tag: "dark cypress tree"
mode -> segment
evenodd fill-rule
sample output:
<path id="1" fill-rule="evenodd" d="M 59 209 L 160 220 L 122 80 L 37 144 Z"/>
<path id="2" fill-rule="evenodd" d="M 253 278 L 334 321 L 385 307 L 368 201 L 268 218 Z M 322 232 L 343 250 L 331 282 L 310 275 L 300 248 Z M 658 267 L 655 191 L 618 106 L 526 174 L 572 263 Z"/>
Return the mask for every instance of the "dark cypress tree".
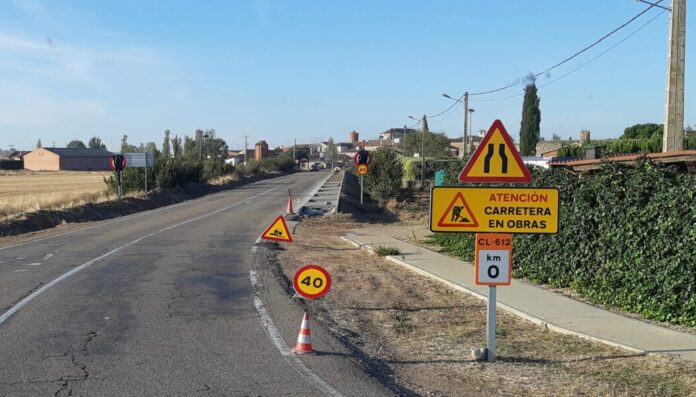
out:
<path id="1" fill-rule="evenodd" d="M 539 105 L 540 99 L 537 94 L 537 90 L 533 76 L 530 76 L 530 82 L 526 85 L 523 106 L 520 134 L 520 149 L 521 155 L 526 156 L 534 155 L 536 146 L 540 137 L 540 128 L 541 114 Z"/>

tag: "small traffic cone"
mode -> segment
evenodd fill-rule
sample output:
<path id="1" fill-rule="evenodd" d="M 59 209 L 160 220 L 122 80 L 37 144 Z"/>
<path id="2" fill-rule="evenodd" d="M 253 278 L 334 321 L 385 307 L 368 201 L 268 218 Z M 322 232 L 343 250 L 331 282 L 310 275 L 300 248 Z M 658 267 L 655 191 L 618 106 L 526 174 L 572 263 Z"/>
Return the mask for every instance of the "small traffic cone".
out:
<path id="1" fill-rule="evenodd" d="M 309 323 L 309 316 L 305 311 L 296 345 L 291 351 L 297 354 L 304 354 L 315 353 L 311 341 L 311 331 Z"/>
<path id="2" fill-rule="evenodd" d="M 289 195 L 287 207 L 286 214 L 294 214 L 293 208 L 292 197 L 291 193 L 289 190 Z"/>

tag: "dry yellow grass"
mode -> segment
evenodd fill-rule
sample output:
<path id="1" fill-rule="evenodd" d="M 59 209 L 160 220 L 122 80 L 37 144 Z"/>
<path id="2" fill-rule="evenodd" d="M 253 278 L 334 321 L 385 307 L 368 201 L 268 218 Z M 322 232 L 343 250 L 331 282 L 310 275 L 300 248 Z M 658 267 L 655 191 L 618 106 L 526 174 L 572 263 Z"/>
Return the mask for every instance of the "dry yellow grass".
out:
<path id="1" fill-rule="evenodd" d="M 111 174 L 107 172 L 43 172 L 21 171 L 5 171 L 0 174 L 0 218 L 6 218 L 44 209 L 54 209 L 65 208 L 90 203 L 108 200 L 110 196 L 103 181 L 104 177 Z"/>

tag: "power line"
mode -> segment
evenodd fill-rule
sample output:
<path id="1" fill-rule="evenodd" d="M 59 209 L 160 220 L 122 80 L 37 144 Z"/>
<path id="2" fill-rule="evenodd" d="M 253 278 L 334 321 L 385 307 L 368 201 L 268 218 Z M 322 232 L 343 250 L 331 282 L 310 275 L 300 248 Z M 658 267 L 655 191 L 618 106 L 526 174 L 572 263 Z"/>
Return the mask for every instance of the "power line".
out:
<path id="1" fill-rule="evenodd" d="M 654 7 L 659 7 L 659 4 L 664 0 L 659 0 L 654 3 L 649 3 L 649 6 L 616 28 L 601 37 L 591 44 L 574 53 L 574 54 L 566 58 L 546 69 L 533 75 L 535 78 L 547 73 L 554 69 L 559 67 L 587 51 L 622 29 L 643 15 Z M 513 87 L 519 84 L 519 80 L 496 89 L 472 93 L 469 93 L 469 96 L 476 96 L 494 93 Z M 427 115 L 428 118 L 432 118 L 437 117 L 451 110 L 464 96 L 464 93 L 458 100 L 444 110 L 434 115 Z M 516 94 L 516 95 L 509 97 L 497 99 L 495 100 L 502 100 L 516 97 L 520 94 Z"/>
<path id="2" fill-rule="evenodd" d="M 545 74 L 554 69 L 564 64 L 597 45 L 612 35 L 625 27 L 657 5 L 664 0 L 660 0 L 655 3 L 650 5 L 650 6 L 633 17 L 626 22 L 600 38 L 593 43 L 587 46 L 569 57 L 539 73 L 536 74 L 535 77 Z M 477 95 L 475 94 L 469 94 L 472 95 Z"/>
<path id="3" fill-rule="evenodd" d="M 622 39 L 596 56 L 566 73 L 538 87 L 540 89 L 548 86 L 564 78 L 588 65 L 612 50 L 633 36 L 667 11 L 665 10 L 656 15 L 638 28 Z M 490 102 L 506 100 L 524 95 L 524 93 L 520 93 L 502 98 L 488 99 L 472 99 L 472 101 L 483 101 Z"/>

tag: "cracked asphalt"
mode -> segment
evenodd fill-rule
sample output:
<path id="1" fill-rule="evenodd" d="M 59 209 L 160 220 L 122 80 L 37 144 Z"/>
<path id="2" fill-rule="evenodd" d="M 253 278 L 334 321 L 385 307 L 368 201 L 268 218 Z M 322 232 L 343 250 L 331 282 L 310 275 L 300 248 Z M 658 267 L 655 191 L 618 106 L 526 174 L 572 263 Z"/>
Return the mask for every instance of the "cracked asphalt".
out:
<path id="1" fill-rule="evenodd" d="M 158 210 L 83 226 L 103 226 L 0 250 L 0 315 L 62 274 L 144 236 L 149 236 L 97 261 L 35 297 L 0 326 L 0 396 L 215 396 L 322 396 L 313 379 L 300 373 L 271 343 L 254 306 L 254 293 L 249 280 L 249 270 L 254 268 L 263 274 L 262 293 L 267 309 L 287 346 L 295 344 L 303 310 L 291 300 L 249 251 L 258 235 L 272 220 L 284 211 L 290 186 L 296 198 L 327 176 L 326 172 L 296 174 L 262 181 Z M 319 325 L 312 328 L 315 346 L 322 354 L 300 358 L 311 372 L 345 396 L 378 396 L 392 394 L 363 370 L 361 363 L 326 330 Z"/>

